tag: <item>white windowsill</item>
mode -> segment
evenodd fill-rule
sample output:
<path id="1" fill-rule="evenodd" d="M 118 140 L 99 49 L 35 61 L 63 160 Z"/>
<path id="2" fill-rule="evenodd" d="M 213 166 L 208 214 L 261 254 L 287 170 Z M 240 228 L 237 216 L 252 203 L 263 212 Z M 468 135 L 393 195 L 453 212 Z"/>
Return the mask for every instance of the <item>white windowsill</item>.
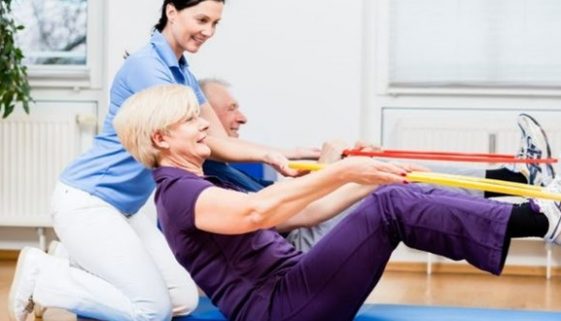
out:
<path id="1" fill-rule="evenodd" d="M 32 88 L 43 88 L 47 87 L 54 88 L 52 87 L 61 88 L 87 88 L 91 86 L 91 72 L 87 66 L 29 66 L 27 72 L 29 81 Z"/>
<path id="2" fill-rule="evenodd" d="M 385 94 L 392 96 L 409 95 L 431 95 L 435 96 L 444 95 L 480 96 L 515 96 L 519 97 L 523 96 L 532 97 L 561 97 L 561 89 L 523 88 L 459 88 L 461 87 L 454 88 L 432 87 L 428 88 L 408 87 L 392 87 L 390 86 L 385 89 Z"/>

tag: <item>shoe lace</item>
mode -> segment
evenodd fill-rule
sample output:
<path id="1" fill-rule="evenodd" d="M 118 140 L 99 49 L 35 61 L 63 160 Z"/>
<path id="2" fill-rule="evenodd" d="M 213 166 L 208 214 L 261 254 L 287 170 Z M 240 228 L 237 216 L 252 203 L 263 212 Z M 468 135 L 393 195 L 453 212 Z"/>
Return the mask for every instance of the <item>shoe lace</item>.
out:
<path id="1" fill-rule="evenodd" d="M 35 302 L 34 304 L 33 298 L 31 295 L 28 299 L 28 301 L 25 307 L 25 311 L 29 313 L 32 313 L 34 310 Z"/>
<path id="2" fill-rule="evenodd" d="M 531 136 L 526 136 L 526 147 L 524 155 L 526 159 L 541 159 L 542 157 L 543 151 L 536 146 L 532 140 Z M 537 178 L 539 174 L 544 174 L 542 168 L 539 164 L 535 163 L 528 163 L 527 166 L 529 173 L 529 175 L 531 182 L 529 183 L 534 184 L 535 179 Z"/>
<path id="3" fill-rule="evenodd" d="M 539 148 L 536 145 L 533 140 L 531 136 L 527 136 L 526 139 L 526 145 L 525 143 L 526 149 L 526 154 L 525 152 L 527 158 L 536 159 L 541 159 L 543 151 Z"/>

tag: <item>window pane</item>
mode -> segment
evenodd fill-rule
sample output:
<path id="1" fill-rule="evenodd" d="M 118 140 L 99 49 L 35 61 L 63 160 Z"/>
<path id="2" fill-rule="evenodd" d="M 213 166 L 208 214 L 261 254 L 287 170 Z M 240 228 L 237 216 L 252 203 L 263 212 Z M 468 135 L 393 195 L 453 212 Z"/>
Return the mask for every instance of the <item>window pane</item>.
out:
<path id="1" fill-rule="evenodd" d="M 561 1 L 557 0 L 390 0 L 390 83 L 395 86 L 449 86 L 524 87 L 561 88 L 561 15 Z"/>
<path id="2" fill-rule="evenodd" d="M 24 52 L 25 56 L 25 63 L 29 65 L 86 65 L 87 25 L 87 0 L 17 0 L 13 2 L 12 12 L 17 22 L 25 26 L 25 29 L 18 32 L 17 42 Z"/>

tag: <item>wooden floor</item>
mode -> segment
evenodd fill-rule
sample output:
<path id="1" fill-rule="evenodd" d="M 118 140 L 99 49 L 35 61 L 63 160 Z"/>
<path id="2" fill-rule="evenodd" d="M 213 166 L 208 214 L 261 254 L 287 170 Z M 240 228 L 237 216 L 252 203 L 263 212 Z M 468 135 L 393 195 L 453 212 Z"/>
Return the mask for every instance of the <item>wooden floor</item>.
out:
<path id="1" fill-rule="evenodd" d="M 495 308 L 505 308 L 561 311 L 561 277 L 555 277 L 550 280 L 540 277 L 503 276 L 499 277 L 484 275 L 440 274 L 429 276 L 423 273 L 399 272 L 386 272 L 379 284 L 366 302 L 371 303 L 382 303 L 459 306 Z M 9 288 L 14 271 L 15 261 L 0 261 L 0 301 L 2 305 L 0 309 L 0 320 L 8 320 L 6 307 Z M 49 309 L 44 317 L 43 321 L 76 321 L 75 316 L 64 311 L 53 309 Z M 33 320 L 32 316 L 27 320 Z"/>

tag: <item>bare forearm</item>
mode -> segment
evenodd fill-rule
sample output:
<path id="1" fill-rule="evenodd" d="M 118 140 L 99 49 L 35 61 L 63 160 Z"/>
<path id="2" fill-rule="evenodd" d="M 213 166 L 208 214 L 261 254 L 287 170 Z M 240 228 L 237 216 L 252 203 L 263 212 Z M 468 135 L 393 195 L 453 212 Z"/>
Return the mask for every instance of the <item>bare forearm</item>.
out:
<path id="1" fill-rule="evenodd" d="M 219 188 L 209 188 L 202 192 L 198 198 L 195 210 L 195 225 L 200 229 L 211 232 L 223 234 L 240 234 L 275 226 L 301 211 L 309 203 L 324 196 L 345 183 L 344 179 L 340 178 L 337 166 L 299 178 L 284 181 L 270 186 L 253 195 Z"/>
<path id="2" fill-rule="evenodd" d="M 206 140 L 206 142 L 212 150 L 211 158 L 222 161 L 230 161 L 234 162 L 238 161 L 263 162 L 270 149 L 264 146 L 228 137 L 224 129 L 212 107 L 208 104 L 204 104 L 201 108 L 201 116 L 209 122 L 209 135 Z"/>
<path id="3" fill-rule="evenodd" d="M 353 182 L 360 185 L 370 186 L 376 184 L 382 184 L 403 182 L 404 171 L 400 167 L 387 163 L 383 163 L 366 157 L 350 157 L 330 165 L 320 171 L 309 174 L 303 177 L 287 180 L 268 187 L 255 194 L 248 194 L 217 188 L 210 188 L 202 192 L 197 202 L 196 208 L 195 223 L 198 228 L 211 232 L 226 234 L 236 234 L 249 232 L 259 229 L 274 227 L 294 216 L 304 209 L 309 204 L 331 193 L 347 183 Z M 347 203 L 351 202 L 368 192 L 369 187 L 364 189 L 344 201 Z"/>
<path id="4" fill-rule="evenodd" d="M 293 159 L 297 160 L 302 159 L 316 160 L 320 157 L 321 151 L 319 148 L 314 148 L 296 147 L 298 148 L 288 149 L 279 149 L 279 150 L 285 157 L 289 159 Z"/>
<path id="5" fill-rule="evenodd" d="M 335 191 L 311 203 L 293 217 L 282 223 L 276 226 L 278 231 L 287 232 L 299 227 L 311 227 L 326 221 L 338 215 L 352 205 L 365 197 L 375 189 L 378 185 L 361 185 L 353 183 L 349 183 L 341 187 Z"/>
<path id="6" fill-rule="evenodd" d="M 231 162 L 265 162 L 265 157 L 269 151 L 268 149 L 262 146 L 238 139 L 227 137 L 208 136 L 206 140 L 207 145 L 211 148 L 211 158 L 217 160 Z"/>
<path id="7" fill-rule="evenodd" d="M 311 203 L 331 193 L 343 185 L 347 182 L 341 173 L 341 169 L 336 166 L 332 166 L 325 170 L 313 173 L 297 179 L 280 182 L 264 189 L 253 195 L 256 202 L 261 205 L 257 207 L 256 213 L 260 220 L 259 224 L 261 228 L 267 228 L 276 226 L 302 211 L 305 208 Z"/>

